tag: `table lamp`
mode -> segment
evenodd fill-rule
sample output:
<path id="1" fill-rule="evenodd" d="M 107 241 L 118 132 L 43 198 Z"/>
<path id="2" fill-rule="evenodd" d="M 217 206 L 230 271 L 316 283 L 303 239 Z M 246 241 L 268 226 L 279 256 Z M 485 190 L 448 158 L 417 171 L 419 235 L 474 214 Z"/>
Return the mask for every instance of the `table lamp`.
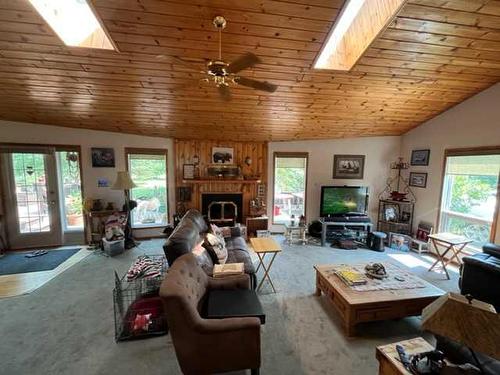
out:
<path id="1" fill-rule="evenodd" d="M 125 205 L 127 214 L 127 218 L 125 232 L 125 244 L 126 248 L 130 248 L 135 246 L 135 243 L 132 237 L 132 230 L 130 220 L 130 213 L 131 209 L 130 207 L 129 190 L 137 186 L 133 181 L 128 171 L 118 171 L 116 180 L 111 189 L 114 190 L 123 190 L 125 197 Z"/>
<path id="2" fill-rule="evenodd" d="M 442 296 L 424 309 L 422 313 L 422 328 L 438 335 L 443 336 L 464 345 L 469 348 L 473 356 L 477 361 L 474 351 L 477 351 L 496 359 L 500 359 L 500 317 L 492 305 L 455 293 L 449 293 Z"/>

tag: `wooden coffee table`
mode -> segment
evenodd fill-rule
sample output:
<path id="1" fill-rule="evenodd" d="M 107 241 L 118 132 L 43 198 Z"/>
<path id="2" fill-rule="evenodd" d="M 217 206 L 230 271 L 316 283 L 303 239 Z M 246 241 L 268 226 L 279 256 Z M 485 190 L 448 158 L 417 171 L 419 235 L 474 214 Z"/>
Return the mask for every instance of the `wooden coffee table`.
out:
<path id="1" fill-rule="evenodd" d="M 341 318 L 348 337 L 355 335 L 355 326 L 360 323 L 383 320 L 394 319 L 417 315 L 421 315 L 422 309 L 446 292 L 421 279 L 425 287 L 421 288 L 395 290 L 355 291 L 348 286 L 338 277 L 330 272 L 335 265 L 316 265 L 316 295 L 319 296 L 323 292 L 333 304 Z"/>

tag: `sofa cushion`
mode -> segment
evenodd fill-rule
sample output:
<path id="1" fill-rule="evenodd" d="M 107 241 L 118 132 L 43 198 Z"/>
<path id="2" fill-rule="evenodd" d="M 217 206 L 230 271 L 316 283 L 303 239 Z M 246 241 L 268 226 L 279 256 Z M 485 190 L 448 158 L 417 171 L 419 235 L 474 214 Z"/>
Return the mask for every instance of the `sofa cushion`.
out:
<path id="1" fill-rule="evenodd" d="M 205 239 L 203 243 L 204 248 L 207 250 L 215 264 L 225 264 L 227 260 L 228 256 L 228 251 L 223 237 L 210 233 L 205 234 Z"/>
<path id="2" fill-rule="evenodd" d="M 200 237 L 198 227 L 191 220 L 187 220 L 181 222 L 167 240 L 164 246 L 165 254 L 170 267 L 176 259 L 181 256 L 190 252 L 196 245 L 199 241 Z"/>
<path id="3" fill-rule="evenodd" d="M 483 252 L 490 255 L 500 259 L 500 245 L 497 245 L 492 243 L 488 243 L 483 246 Z"/>
<path id="4" fill-rule="evenodd" d="M 225 240 L 226 242 L 226 247 L 228 250 L 228 256 L 227 263 L 244 263 L 244 268 L 246 273 L 255 273 L 255 268 L 252 259 L 245 241 L 243 237 L 233 237 Z"/>
<path id="5" fill-rule="evenodd" d="M 187 220 L 191 221 L 193 224 L 197 226 L 199 234 L 200 233 L 205 233 L 208 229 L 208 227 L 204 217 L 203 216 L 200 212 L 194 209 L 190 209 L 184 216 L 182 219 L 180 224 L 182 224 L 182 221 Z"/>
<path id="6" fill-rule="evenodd" d="M 487 270 L 500 273 L 500 258 L 490 255 L 486 253 L 479 253 L 471 256 L 467 256 L 463 258 L 463 263 L 473 264 Z"/>

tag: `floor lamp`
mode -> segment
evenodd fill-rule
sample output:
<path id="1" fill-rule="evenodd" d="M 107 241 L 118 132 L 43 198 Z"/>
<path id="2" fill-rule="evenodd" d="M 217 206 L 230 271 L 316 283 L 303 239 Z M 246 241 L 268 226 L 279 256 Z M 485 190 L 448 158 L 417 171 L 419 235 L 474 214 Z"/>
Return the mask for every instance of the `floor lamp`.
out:
<path id="1" fill-rule="evenodd" d="M 129 190 L 137 186 L 133 181 L 128 171 L 118 171 L 116 180 L 111 189 L 114 190 L 124 190 L 126 213 L 127 211 L 127 217 L 125 231 L 125 247 L 128 249 L 133 247 L 136 245 L 134 240 L 132 236 L 131 219 L 131 208 L 129 196 Z"/>

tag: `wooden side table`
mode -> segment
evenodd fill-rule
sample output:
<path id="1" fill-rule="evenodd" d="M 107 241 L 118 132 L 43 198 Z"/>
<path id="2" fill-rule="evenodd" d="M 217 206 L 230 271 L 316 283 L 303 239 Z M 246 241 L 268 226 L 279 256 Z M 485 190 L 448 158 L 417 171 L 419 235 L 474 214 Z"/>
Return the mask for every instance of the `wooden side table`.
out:
<path id="1" fill-rule="evenodd" d="M 393 343 L 386 345 L 376 347 L 376 357 L 379 362 L 379 375 L 412 375 L 403 365 L 400 360 L 396 349 L 396 345 L 400 345 L 403 346 L 407 354 L 415 354 L 433 350 L 433 346 L 421 337 Z"/>
<path id="2" fill-rule="evenodd" d="M 261 266 L 264 270 L 264 274 L 262 279 L 257 287 L 257 291 L 259 291 L 266 277 L 275 293 L 276 291 L 269 274 L 271 268 L 275 258 L 278 253 L 281 252 L 281 248 L 279 244 L 272 238 L 266 237 L 261 237 L 259 238 L 249 238 L 254 251 L 257 255 L 259 259 L 259 264 L 255 272 L 256 274 Z M 264 258 L 267 253 L 271 253 L 272 257 L 267 267 L 264 262 Z"/>
<path id="3" fill-rule="evenodd" d="M 430 234 L 428 237 L 436 250 L 436 254 L 438 258 L 431 266 L 428 271 L 433 270 L 440 262 L 448 280 L 450 279 L 446 266 L 454 259 L 456 259 L 460 266 L 462 263 L 458 256 L 467 244 L 468 244 L 474 241 L 463 236 L 452 234 L 454 233 L 438 233 L 434 234 Z M 454 254 L 447 261 L 445 258 L 446 254 L 451 251 Z M 440 247 L 444 251 L 440 252 Z"/>
<path id="4" fill-rule="evenodd" d="M 259 230 L 267 230 L 268 228 L 268 217 L 266 216 L 260 216 L 258 217 L 247 217 L 246 220 L 247 233 L 249 237 L 255 237 L 256 235 L 256 231 Z"/>

